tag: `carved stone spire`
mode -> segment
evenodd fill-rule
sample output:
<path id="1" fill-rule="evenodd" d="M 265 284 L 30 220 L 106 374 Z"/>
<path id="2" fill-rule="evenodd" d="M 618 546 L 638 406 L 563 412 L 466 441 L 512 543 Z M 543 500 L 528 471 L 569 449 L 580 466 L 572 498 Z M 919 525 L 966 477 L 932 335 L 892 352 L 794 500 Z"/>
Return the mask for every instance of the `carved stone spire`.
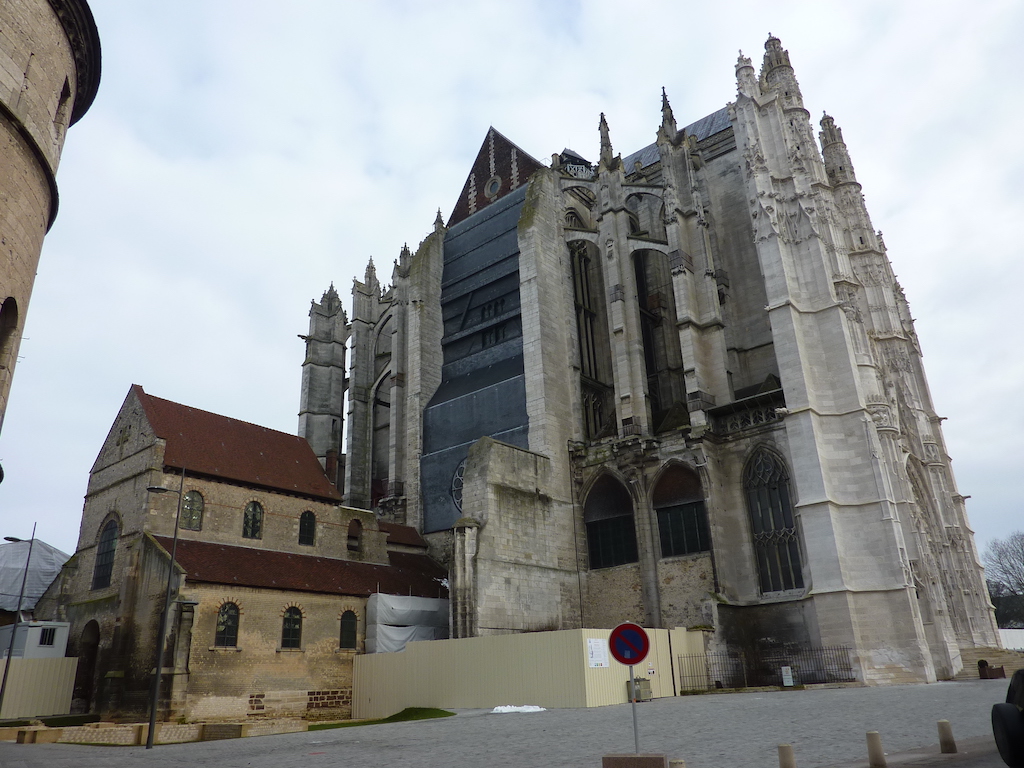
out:
<path id="1" fill-rule="evenodd" d="M 600 116 L 599 128 L 600 134 L 600 164 L 606 168 L 611 168 L 613 164 L 614 160 L 613 152 L 610 137 L 609 128 L 603 111 Z"/>
<path id="2" fill-rule="evenodd" d="M 325 314 L 333 315 L 341 305 L 341 301 L 332 281 L 329 288 L 323 293 L 320 304 Z"/>
<path id="3" fill-rule="evenodd" d="M 441 210 L 439 207 L 435 220 L 434 225 L 435 230 L 440 230 L 444 228 L 444 222 Z"/>
<path id="4" fill-rule="evenodd" d="M 751 97 L 760 95 L 760 89 L 752 62 L 750 58 L 744 56 L 742 50 L 740 50 L 735 68 L 738 93 Z"/>
<path id="5" fill-rule="evenodd" d="M 840 128 L 836 126 L 833 118 L 826 113 L 820 121 L 821 131 L 819 135 L 825 168 L 829 181 L 833 186 L 857 182 L 851 159 Z"/>
<path id="6" fill-rule="evenodd" d="M 659 140 L 663 140 L 674 143 L 678 134 L 678 127 L 664 87 L 662 89 L 662 123 L 658 133 Z"/>
<path id="7" fill-rule="evenodd" d="M 802 95 L 791 64 L 788 51 L 782 48 L 780 39 L 770 35 L 765 44 L 765 53 L 761 72 L 762 90 L 773 90 L 778 93 L 785 108 L 803 108 Z"/>

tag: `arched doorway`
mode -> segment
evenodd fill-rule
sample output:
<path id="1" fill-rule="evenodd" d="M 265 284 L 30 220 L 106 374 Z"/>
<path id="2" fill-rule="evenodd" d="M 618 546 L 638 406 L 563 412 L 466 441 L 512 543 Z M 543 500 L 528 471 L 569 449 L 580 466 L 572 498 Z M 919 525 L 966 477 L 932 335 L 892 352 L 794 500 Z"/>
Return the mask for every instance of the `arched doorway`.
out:
<path id="1" fill-rule="evenodd" d="M 72 714 L 85 714 L 92 710 L 95 699 L 95 682 L 100 633 L 98 624 L 95 620 L 91 620 L 84 627 L 78 645 L 78 664 L 72 699 Z"/>

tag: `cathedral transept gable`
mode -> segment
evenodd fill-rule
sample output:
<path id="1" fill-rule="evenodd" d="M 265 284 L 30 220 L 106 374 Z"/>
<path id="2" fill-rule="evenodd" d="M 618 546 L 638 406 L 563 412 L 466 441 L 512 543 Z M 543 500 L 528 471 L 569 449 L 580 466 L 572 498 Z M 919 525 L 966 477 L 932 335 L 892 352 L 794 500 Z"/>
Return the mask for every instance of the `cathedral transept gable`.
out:
<path id="1" fill-rule="evenodd" d="M 504 197 L 526 183 L 531 174 L 542 167 L 542 164 L 491 127 L 488 131 L 447 225 L 451 227 L 492 203 Z"/>

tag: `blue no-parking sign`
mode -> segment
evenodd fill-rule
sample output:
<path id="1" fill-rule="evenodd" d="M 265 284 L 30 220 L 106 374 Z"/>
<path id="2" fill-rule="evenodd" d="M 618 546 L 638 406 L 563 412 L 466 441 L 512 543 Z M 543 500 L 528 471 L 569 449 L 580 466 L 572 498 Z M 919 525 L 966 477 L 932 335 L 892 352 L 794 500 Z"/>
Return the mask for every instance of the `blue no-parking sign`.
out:
<path id="1" fill-rule="evenodd" d="M 609 638 L 609 644 L 611 655 L 619 662 L 625 665 L 634 665 L 643 661 L 648 654 L 650 647 L 649 637 L 643 628 L 633 623 L 623 623 L 613 629 Z"/>

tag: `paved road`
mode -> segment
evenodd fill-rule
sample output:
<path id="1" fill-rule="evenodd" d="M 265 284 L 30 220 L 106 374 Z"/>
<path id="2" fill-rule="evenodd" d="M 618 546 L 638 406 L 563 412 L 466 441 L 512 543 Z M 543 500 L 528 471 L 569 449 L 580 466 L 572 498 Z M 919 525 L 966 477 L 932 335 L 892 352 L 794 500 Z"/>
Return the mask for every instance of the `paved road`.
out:
<path id="1" fill-rule="evenodd" d="M 991 704 L 1005 697 L 1005 681 L 976 681 L 927 685 L 745 693 L 660 699 L 638 705 L 642 750 L 685 759 L 688 768 L 775 768 L 778 743 L 793 743 L 798 768 L 866 763 L 865 731 L 879 730 L 892 765 L 947 765 L 951 768 L 989 768 L 1001 765 L 992 745 L 989 719 Z M 143 749 L 0 743 L 0 765 L 4 768 L 115 768 L 141 766 L 193 766 L 289 768 L 345 765 L 372 768 L 599 768 L 602 754 L 633 751 L 633 735 L 629 704 L 590 709 L 554 710 L 529 714 L 495 714 L 479 710 L 461 710 L 458 717 L 215 742 L 160 746 L 148 752 Z M 956 740 L 969 752 L 952 760 L 936 752 L 896 755 L 937 743 L 937 720 L 950 719 Z"/>

